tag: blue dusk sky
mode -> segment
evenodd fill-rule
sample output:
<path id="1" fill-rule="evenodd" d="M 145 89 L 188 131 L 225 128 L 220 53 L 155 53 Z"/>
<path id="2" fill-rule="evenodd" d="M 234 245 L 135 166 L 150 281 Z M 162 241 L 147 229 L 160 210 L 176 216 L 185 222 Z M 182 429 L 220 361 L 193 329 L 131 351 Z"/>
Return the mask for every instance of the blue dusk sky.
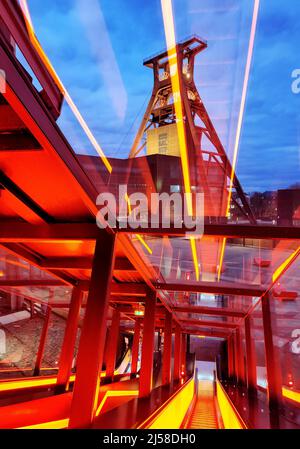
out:
<path id="1" fill-rule="evenodd" d="M 36 33 L 60 77 L 98 140 L 106 155 L 117 157 L 127 157 L 136 131 L 145 109 L 151 92 L 153 79 L 151 70 L 142 66 L 143 59 L 165 48 L 165 39 L 160 0 L 28 0 Z M 237 173 L 245 191 L 262 191 L 288 187 L 300 181 L 300 95 L 292 92 L 292 71 L 300 67 L 300 0 L 260 0 L 260 8 L 237 166 Z M 197 87 L 229 157 L 232 157 L 253 9 L 254 0 L 173 0 L 174 15 L 177 41 L 195 33 L 208 41 L 208 48 L 196 58 L 195 77 Z M 66 105 L 58 122 L 78 153 L 93 152 Z"/>

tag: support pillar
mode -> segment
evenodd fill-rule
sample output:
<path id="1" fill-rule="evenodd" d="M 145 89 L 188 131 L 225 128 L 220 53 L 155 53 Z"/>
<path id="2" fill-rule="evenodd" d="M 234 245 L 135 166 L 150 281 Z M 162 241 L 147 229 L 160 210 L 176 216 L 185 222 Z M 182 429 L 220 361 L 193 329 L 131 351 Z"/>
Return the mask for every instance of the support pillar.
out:
<path id="1" fill-rule="evenodd" d="M 243 385 L 245 381 L 244 374 L 244 356 L 241 338 L 240 331 L 237 327 L 236 332 L 236 343 L 235 347 L 236 351 L 237 374 L 237 380 L 239 384 Z"/>
<path id="2" fill-rule="evenodd" d="M 151 393 L 153 380 L 153 360 L 154 346 L 155 324 L 156 295 L 156 293 L 152 291 L 149 291 L 146 298 L 144 318 L 141 363 L 139 386 L 139 397 L 146 397 Z"/>
<path id="3" fill-rule="evenodd" d="M 133 341 L 132 348 L 131 370 L 131 375 L 133 376 L 134 375 L 135 376 L 137 372 L 138 361 L 139 353 L 140 333 L 141 327 L 141 321 L 140 319 L 136 319 L 135 324 Z"/>
<path id="4" fill-rule="evenodd" d="M 185 376 L 186 372 L 186 334 L 182 333 L 181 336 L 181 360 L 180 371 L 180 375 L 181 377 Z"/>
<path id="5" fill-rule="evenodd" d="M 76 337 L 79 323 L 81 305 L 83 294 L 79 287 L 74 287 L 72 293 L 68 316 L 65 329 L 64 338 L 60 355 L 59 364 L 59 368 L 57 377 L 56 392 L 61 392 L 65 391 L 68 387 L 69 379 L 72 367 Z"/>
<path id="6" fill-rule="evenodd" d="M 174 364 L 173 373 L 174 380 L 178 380 L 180 379 L 181 365 L 181 329 L 179 325 L 180 324 L 176 324 L 175 331 L 174 352 Z"/>
<path id="7" fill-rule="evenodd" d="M 120 320 L 120 312 L 114 308 L 111 326 L 109 335 L 108 346 L 108 351 L 106 365 L 106 377 L 113 379 L 115 367 L 119 340 Z"/>
<path id="8" fill-rule="evenodd" d="M 257 388 L 257 379 L 256 370 L 255 353 L 254 344 L 251 337 L 251 319 L 248 315 L 245 319 L 245 335 L 246 349 L 247 371 L 247 386 L 250 391 L 255 392 Z"/>
<path id="9" fill-rule="evenodd" d="M 227 345 L 228 363 L 228 377 L 231 378 L 234 376 L 234 368 L 233 363 L 234 363 L 233 359 L 234 353 L 233 355 L 232 337 L 228 337 L 227 341 Z"/>
<path id="10" fill-rule="evenodd" d="M 172 313 L 166 310 L 165 320 L 164 339 L 163 357 L 162 374 L 162 385 L 166 385 L 170 384 L 171 380 L 171 366 L 172 344 Z"/>
<path id="11" fill-rule="evenodd" d="M 40 339 L 39 346 L 35 363 L 34 371 L 33 375 L 35 376 L 39 376 L 40 374 L 40 370 L 45 347 L 48 330 L 50 322 L 51 312 L 51 307 L 48 306 L 47 309 L 44 321 Z"/>
<path id="12" fill-rule="evenodd" d="M 95 249 L 92 270 L 90 285 L 77 359 L 77 369 L 70 415 L 70 420 L 69 427 L 74 428 L 85 428 L 89 427 L 94 418 L 97 406 L 99 385 L 99 380 L 102 367 L 106 329 L 106 323 L 107 313 L 110 295 L 110 289 L 115 255 L 116 235 L 102 230 L 97 239 Z"/>
<path id="13" fill-rule="evenodd" d="M 282 400 L 282 392 L 281 371 L 280 362 L 278 358 L 276 358 L 275 349 L 273 339 L 273 334 L 271 314 L 270 305 L 270 299 L 268 293 L 262 297 L 262 307 L 263 329 L 264 335 L 265 353 L 266 369 L 267 373 L 268 393 L 269 407 L 277 407 Z"/>

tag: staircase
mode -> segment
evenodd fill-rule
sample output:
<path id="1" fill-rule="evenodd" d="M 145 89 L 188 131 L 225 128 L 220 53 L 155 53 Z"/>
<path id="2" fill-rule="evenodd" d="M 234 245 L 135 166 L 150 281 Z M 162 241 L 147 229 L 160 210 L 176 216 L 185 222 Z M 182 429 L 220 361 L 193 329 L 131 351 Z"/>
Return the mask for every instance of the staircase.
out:
<path id="1" fill-rule="evenodd" d="M 218 425 L 215 406 L 214 397 L 214 387 L 212 381 L 204 380 L 200 380 L 198 386 L 198 395 L 197 400 L 186 427 L 190 429 L 217 429 Z"/>

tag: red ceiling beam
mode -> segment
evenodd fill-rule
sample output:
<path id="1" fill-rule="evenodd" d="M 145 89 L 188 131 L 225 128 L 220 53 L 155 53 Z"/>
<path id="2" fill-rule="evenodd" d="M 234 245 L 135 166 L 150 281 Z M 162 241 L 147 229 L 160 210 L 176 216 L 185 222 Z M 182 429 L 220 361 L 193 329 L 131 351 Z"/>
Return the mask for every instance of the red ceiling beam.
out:
<path id="1" fill-rule="evenodd" d="M 219 308 L 215 307 L 195 306 L 187 306 L 185 307 L 179 306 L 177 307 L 173 307 L 172 310 L 173 312 L 197 314 L 207 315 L 220 316 L 226 316 L 240 318 L 244 318 L 246 315 L 246 313 L 241 311 L 236 310 Z"/>
<path id="2" fill-rule="evenodd" d="M 10 225 L 3 223 L 3 229 L 0 230 L 0 241 L 26 242 L 37 241 L 49 242 L 53 241 L 84 240 L 95 240 L 98 233 L 98 229 L 95 223 L 58 223 L 45 225 L 33 226 L 27 223 L 16 222 Z M 232 224 L 228 225 L 212 225 L 205 225 L 204 231 L 204 235 L 211 236 L 217 236 L 231 238 L 275 239 L 300 239 L 300 228 L 294 227 L 246 225 L 238 225 Z M 147 235 L 156 235 L 185 236 L 187 229 L 158 229 L 142 228 L 139 233 Z M 122 229 L 118 233 L 137 233 L 137 229 Z"/>
<path id="3" fill-rule="evenodd" d="M 212 294 L 223 294 L 239 296 L 260 297 L 266 291 L 257 285 L 251 285 L 234 283 L 212 282 L 198 282 L 194 284 L 189 282 L 185 284 L 175 283 L 161 283 L 154 285 L 158 290 L 162 290 L 180 292 L 194 292 Z"/>
<path id="4" fill-rule="evenodd" d="M 203 235 L 206 236 L 211 236 L 233 238 L 274 239 L 300 239 L 300 229 L 296 227 L 270 226 L 271 225 L 248 225 L 226 224 L 205 224 Z M 165 235 L 181 237 L 193 232 L 193 230 L 184 227 L 180 228 L 164 228 L 160 227 L 156 229 L 150 226 L 145 225 L 145 227 L 135 229 L 127 228 L 123 228 L 119 229 L 119 232 L 124 233 L 138 233 L 146 235 L 161 236 Z"/>
<path id="5" fill-rule="evenodd" d="M 193 325 L 201 327 L 208 327 L 208 328 L 212 327 L 221 328 L 234 329 L 238 327 L 238 323 L 231 323 L 224 321 L 208 321 L 192 319 L 179 319 L 180 323 L 189 325 Z"/>
<path id="6" fill-rule="evenodd" d="M 42 258 L 40 262 L 40 267 L 48 269 L 61 269 L 65 270 L 80 269 L 91 269 L 92 265 L 92 257 L 50 257 L 48 258 Z M 132 264 L 130 263 L 128 259 L 121 257 L 123 258 L 117 258 L 115 262 L 114 271 L 136 271 Z"/>
<path id="7" fill-rule="evenodd" d="M 18 243 L 40 242 L 47 243 L 53 243 L 57 242 L 60 243 L 65 241 L 74 240 L 82 241 L 83 240 L 96 240 L 97 236 L 99 233 L 99 229 L 95 223 L 67 223 L 47 224 L 33 225 L 29 223 L 25 223 L 17 222 L 13 223 L 1 223 L 0 232 L 0 242 L 7 243 L 13 242 Z"/>
<path id="8" fill-rule="evenodd" d="M 146 296 L 147 288 L 145 284 L 125 283 L 118 284 L 116 283 L 112 283 L 111 288 L 111 295 L 119 297 L 123 296 L 128 297 L 129 294 L 132 298 L 132 302 L 138 302 L 138 300 L 134 300 L 134 298 L 142 297 Z M 12 287 L 35 286 L 44 287 L 65 286 L 64 282 L 58 279 L 0 279 L 0 286 L 7 287 Z M 90 282 L 79 281 L 78 284 L 83 291 L 87 290 Z M 116 303 L 117 302 L 120 298 L 116 299 Z"/>
<path id="9" fill-rule="evenodd" d="M 229 337 L 230 333 L 226 332 L 214 331 L 208 331 L 202 330 L 204 331 L 186 328 L 183 328 L 183 331 L 188 334 L 197 336 L 201 336 L 213 338 L 221 338 L 226 339 Z"/>

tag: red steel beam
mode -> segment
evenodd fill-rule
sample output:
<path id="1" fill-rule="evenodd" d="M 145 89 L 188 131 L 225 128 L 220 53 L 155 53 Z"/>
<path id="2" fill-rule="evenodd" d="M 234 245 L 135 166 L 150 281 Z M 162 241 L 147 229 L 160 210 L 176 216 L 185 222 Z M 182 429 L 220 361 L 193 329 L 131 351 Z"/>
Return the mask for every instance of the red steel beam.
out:
<path id="1" fill-rule="evenodd" d="M 116 239 L 115 235 L 109 234 L 102 232 L 96 242 L 92 271 L 90 287 L 84 320 L 82 328 L 77 360 L 77 369 L 70 414 L 69 428 L 85 428 L 90 426 L 95 415 L 97 405 L 100 374 L 102 367 L 106 329 L 106 321 L 109 302 L 111 282 L 113 271 L 115 253 Z"/>
<path id="2" fill-rule="evenodd" d="M 180 372 L 182 378 L 186 373 L 186 335 L 187 334 L 183 333 L 181 335 L 181 357 Z"/>
<path id="3" fill-rule="evenodd" d="M 269 225 L 248 225 L 226 224 L 205 224 L 203 235 L 208 236 L 224 237 L 228 238 L 239 239 L 247 238 L 254 239 L 272 239 L 276 240 L 291 239 L 300 239 L 300 229 L 296 227 L 271 226 Z M 155 228 L 146 225 L 138 229 L 122 228 L 118 232 L 127 234 L 140 232 L 143 235 L 164 236 L 162 235 L 182 237 L 193 231 L 193 229 L 189 229 L 183 226 L 180 228 L 165 228 L 161 227 Z"/>
<path id="4" fill-rule="evenodd" d="M 212 330 L 208 331 L 204 330 L 202 331 L 198 329 L 194 329 L 184 328 L 184 332 L 190 335 L 200 336 L 214 338 L 221 338 L 226 339 L 231 335 L 227 332 L 221 332 L 218 330 Z"/>
<path id="5" fill-rule="evenodd" d="M 55 115 L 58 116 L 60 112 L 63 96 L 48 70 L 32 45 L 29 38 L 26 25 L 19 4 L 15 1 L 13 2 L 9 0 L 3 0 L 0 4 L 0 15 L 6 26 L 35 74 L 46 93 L 50 101 L 55 112 Z"/>
<path id="6" fill-rule="evenodd" d="M 235 331 L 236 345 L 236 354 L 238 379 L 238 383 L 242 385 L 246 384 L 245 383 L 245 375 L 244 354 L 244 350 L 242 344 L 242 340 L 240 330 L 238 327 Z"/>
<path id="7" fill-rule="evenodd" d="M 77 333 L 79 322 L 82 299 L 83 295 L 81 289 L 77 287 L 73 287 L 72 296 L 68 315 L 66 323 L 65 333 L 60 356 L 59 362 L 59 366 L 57 378 L 56 391 L 58 392 L 62 392 L 66 390 L 68 386 L 69 377 L 71 372 L 74 354 L 74 350 Z"/>
<path id="8" fill-rule="evenodd" d="M 231 378 L 232 378 L 234 374 L 233 359 L 234 353 L 233 355 L 232 339 L 231 335 L 227 340 L 227 346 L 228 364 L 228 377 Z"/>
<path id="9" fill-rule="evenodd" d="M 170 384 L 171 380 L 171 366 L 172 344 L 172 315 L 169 311 L 165 311 L 165 317 L 164 340 L 163 354 L 162 375 L 162 385 L 166 385 Z"/>
<path id="10" fill-rule="evenodd" d="M 143 326 L 143 340 L 142 344 L 141 367 L 140 371 L 139 392 L 139 397 L 145 397 L 149 395 L 152 390 L 153 376 L 153 360 L 154 344 L 155 322 L 156 297 L 156 293 L 150 290 L 146 298 L 144 319 Z"/>
<path id="11" fill-rule="evenodd" d="M 224 321 L 208 321 L 192 319 L 181 319 L 179 320 L 181 324 L 194 325 L 201 327 L 207 327 L 209 328 L 214 327 L 218 328 L 235 329 L 238 327 L 238 323 L 231 323 Z"/>
<path id="12" fill-rule="evenodd" d="M 7 224 L 3 223 L 4 228 L 0 230 L 0 241 L 7 242 L 47 242 L 55 240 L 59 241 L 78 240 L 95 240 L 97 236 L 97 226 L 93 223 L 57 223 L 33 225 L 29 223 L 14 222 L 12 227 Z M 206 224 L 204 228 L 204 235 L 211 236 L 241 239 L 247 238 L 252 239 L 266 239 L 283 240 L 300 239 L 300 229 L 296 227 L 291 227 L 260 225 L 215 224 Z M 181 236 L 186 236 L 187 229 L 159 228 L 161 229 L 143 228 L 139 232 L 144 235 Z M 119 234 L 132 233 L 138 233 L 136 229 L 123 229 L 119 231 L 116 229 Z"/>
<path id="13" fill-rule="evenodd" d="M 92 257 L 50 257 L 48 258 L 42 258 L 40 262 L 40 267 L 48 269 L 60 269 L 64 270 L 77 269 L 92 269 L 92 261 L 93 261 Z M 116 258 L 114 269 L 114 271 L 136 271 L 132 264 L 128 260 L 128 259 L 124 257 L 119 257 L 121 258 Z"/>

